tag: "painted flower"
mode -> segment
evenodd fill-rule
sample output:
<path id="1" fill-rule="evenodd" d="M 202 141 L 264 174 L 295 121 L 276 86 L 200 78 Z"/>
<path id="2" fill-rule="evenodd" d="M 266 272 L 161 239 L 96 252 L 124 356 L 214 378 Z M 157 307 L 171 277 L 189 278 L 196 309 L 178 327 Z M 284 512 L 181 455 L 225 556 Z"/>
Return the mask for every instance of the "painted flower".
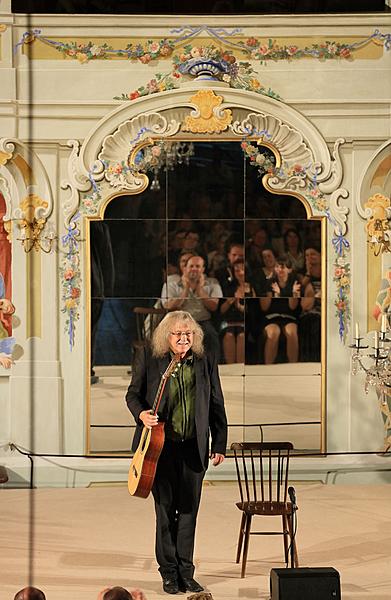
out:
<path id="1" fill-rule="evenodd" d="M 323 198 L 318 198 L 315 203 L 315 207 L 320 211 L 325 211 L 327 207 L 327 203 L 325 199 Z"/>
<path id="2" fill-rule="evenodd" d="M 265 55 L 269 53 L 269 47 L 266 45 L 261 45 L 263 46 L 259 46 L 259 48 L 257 50 L 258 53 L 262 55 Z"/>
<path id="3" fill-rule="evenodd" d="M 102 48 L 96 45 L 92 45 L 90 49 L 90 53 L 95 56 L 100 56 L 98 55 L 102 54 Z"/>
<path id="4" fill-rule="evenodd" d="M 347 286 L 350 284 L 349 278 L 345 275 L 339 279 L 339 282 L 342 287 L 346 287 Z"/>
<path id="5" fill-rule="evenodd" d="M 227 73 L 223 75 L 222 80 L 228 83 L 231 81 L 231 76 Z"/>
<path id="6" fill-rule="evenodd" d="M 93 202 L 92 202 L 91 198 L 85 198 L 83 202 L 84 206 L 88 208 L 92 206 L 93 206 Z"/>
<path id="7" fill-rule="evenodd" d="M 71 310 L 77 307 L 77 303 L 76 298 L 67 298 L 65 301 L 65 305 L 66 309 Z"/>
<path id="8" fill-rule="evenodd" d="M 82 64 L 88 61 L 88 57 L 87 54 L 79 52 L 75 54 L 78 61 Z"/>
<path id="9" fill-rule="evenodd" d="M 178 72 L 176 71 L 172 73 L 173 77 L 178 78 L 182 77 L 180 76 L 182 75 Z"/>
<path id="10" fill-rule="evenodd" d="M 147 53 L 142 56 L 140 56 L 139 60 L 144 64 L 148 64 L 152 59 L 151 55 Z"/>
<path id="11" fill-rule="evenodd" d="M 64 279 L 68 281 L 74 277 L 74 271 L 71 269 L 67 269 L 64 273 Z"/>
<path id="12" fill-rule="evenodd" d="M 253 78 L 250 81 L 250 85 L 255 89 L 256 89 L 260 88 L 261 84 L 260 83 L 257 79 Z"/>
<path id="13" fill-rule="evenodd" d="M 179 56 L 180 62 L 186 62 L 190 57 L 190 55 L 189 54 L 185 54 L 183 53 Z"/>
<path id="14" fill-rule="evenodd" d="M 246 44 L 248 46 L 253 47 L 257 45 L 257 39 L 255 37 L 251 37 L 247 39 Z"/>
<path id="15" fill-rule="evenodd" d="M 78 288 L 72 288 L 71 291 L 71 297 L 74 299 L 79 297 L 80 295 L 80 289 Z"/>
<path id="16" fill-rule="evenodd" d="M 156 79 L 153 79 L 149 81 L 146 86 L 150 93 L 156 92 L 158 89 L 158 85 Z"/>
<path id="17" fill-rule="evenodd" d="M 152 43 L 148 45 L 148 50 L 150 53 L 154 53 L 156 54 L 159 50 L 160 46 L 158 42 L 152 42 Z"/>
<path id="18" fill-rule="evenodd" d="M 201 56 L 202 56 L 202 48 L 198 47 L 193 47 L 190 52 L 192 58 L 197 58 Z"/>
<path id="19" fill-rule="evenodd" d="M 165 45 L 163 45 L 160 50 L 160 54 L 163 56 L 169 56 L 167 55 L 171 54 L 172 50 L 169 46 Z"/>
<path id="20" fill-rule="evenodd" d="M 256 157 L 256 163 L 260 166 L 262 166 L 265 162 L 266 158 L 264 154 L 259 153 Z"/>
<path id="21" fill-rule="evenodd" d="M 349 58 L 351 55 L 350 49 L 345 47 L 346 48 L 341 48 L 340 52 L 340 56 L 343 58 Z"/>
<path id="22" fill-rule="evenodd" d="M 337 302 L 336 301 L 336 306 L 338 310 L 343 311 L 345 310 L 346 306 L 346 302 L 342 300 L 341 300 Z"/>
<path id="23" fill-rule="evenodd" d="M 133 92 L 132 92 L 129 94 L 128 95 L 129 99 L 132 100 L 136 99 L 136 98 L 140 97 L 140 94 L 138 90 L 137 90 Z"/>
<path id="24" fill-rule="evenodd" d="M 296 46 L 288 46 L 286 49 L 288 55 L 291 56 L 292 56 L 297 53 L 298 49 L 298 47 Z"/>
<path id="25" fill-rule="evenodd" d="M 223 60 L 231 64 L 235 63 L 236 62 L 236 58 L 231 54 L 225 53 L 222 56 L 222 60 Z"/>

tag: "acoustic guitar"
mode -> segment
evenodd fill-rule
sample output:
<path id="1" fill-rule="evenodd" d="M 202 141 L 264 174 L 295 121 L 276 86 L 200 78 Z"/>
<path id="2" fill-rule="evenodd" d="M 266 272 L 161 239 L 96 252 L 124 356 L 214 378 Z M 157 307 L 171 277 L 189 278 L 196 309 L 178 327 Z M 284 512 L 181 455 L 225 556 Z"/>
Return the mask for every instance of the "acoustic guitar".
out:
<path id="1" fill-rule="evenodd" d="M 139 444 L 131 462 L 128 477 L 128 488 L 130 495 L 142 498 L 147 498 L 151 490 L 156 472 L 157 463 L 163 447 L 165 437 L 164 430 L 164 423 L 161 422 L 149 429 L 144 425 Z M 170 377 L 177 369 L 178 364 L 180 360 L 180 355 L 175 355 L 168 366 L 161 378 L 151 411 L 151 414 L 156 415 L 159 407 L 166 383 Z"/>

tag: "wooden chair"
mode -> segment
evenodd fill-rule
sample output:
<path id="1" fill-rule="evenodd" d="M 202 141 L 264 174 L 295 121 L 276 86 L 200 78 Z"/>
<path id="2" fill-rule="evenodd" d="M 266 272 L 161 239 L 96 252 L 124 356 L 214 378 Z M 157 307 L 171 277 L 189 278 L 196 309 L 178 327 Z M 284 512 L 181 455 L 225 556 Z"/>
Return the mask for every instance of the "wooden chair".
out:
<path id="1" fill-rule="evenodd" d="M 137 339 L 133 342 L 134 350 L 145 345 L 151 338 L 154 330 L 166 313 L 168 311 L 162 307 L 161 308 L 139 307 L 137 306 L 132 309 L 136 316 L 136 323 Z"/>
<path id="2" fill-rule="evenodd" d="M 293 519 L 293 510 L 292 503 L 287 500 L 289 462 L 289 458 L 293 445 L 289 442 L 268 442 L 262 443 L 245 442 L 230 444 L 234 454 L 240 497 L 240 501 L 236 505 L 242 513 L 237 550 L 236 563 L 239 563 L 243 548 L 242 560 L 241 577 L 245 576 L 249 542 L 250 535 L 283 535 L 285 563 L 289 562 L 289 541 L 292 545 L 292 567 L 298 567 L 298 559 L 294 533 L 292 525 Z M 279 516 L 282 520 L 282 527 L 280 531 L 251 531 L 251 527 L 253 516 Z"/>

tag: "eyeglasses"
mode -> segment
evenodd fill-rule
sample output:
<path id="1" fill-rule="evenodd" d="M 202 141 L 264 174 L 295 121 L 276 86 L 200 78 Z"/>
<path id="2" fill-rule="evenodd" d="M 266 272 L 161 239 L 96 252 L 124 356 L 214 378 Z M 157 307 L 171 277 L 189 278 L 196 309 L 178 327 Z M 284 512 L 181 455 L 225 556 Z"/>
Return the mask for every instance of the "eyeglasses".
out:
<path id="1" fill-rule="evenodd" d="M 187 337 L 185 338 L 189 338 L 195 333 L 192 331 L 177 331 L 175 332 L 170 332 L 170 334 L 178 338 L 181 338 L 183 335 Z"/>

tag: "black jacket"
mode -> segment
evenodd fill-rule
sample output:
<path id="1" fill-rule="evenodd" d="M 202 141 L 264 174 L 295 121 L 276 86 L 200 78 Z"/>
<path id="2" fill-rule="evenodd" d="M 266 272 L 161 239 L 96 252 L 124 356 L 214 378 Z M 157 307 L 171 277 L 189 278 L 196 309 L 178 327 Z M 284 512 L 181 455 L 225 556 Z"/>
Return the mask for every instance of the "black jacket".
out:
<path id="1" fill-rule="evenodd" d="M 194 356 L 194 364 L 196 380 L 196 395 L 195 418 L 199 455 L 203 464 L 207 469 L 209 454 L 209 436 L 211 436 L 211 452 L 225 454 L 227 441 L 227 423 L 223 396 L 216 361 L 208 355 L 201 357 Z M 133 452 L 137 449 L 144 423 L 139 419 L 139 414 L 144 410 L 152 408 L 161 378 L 170 362 L 170 355 L 168 354 L 161 358 L 154 358 L 149 348 L 141 348 L 134 358 L 132 378 L 126 396 L 126 402 L 137 424 L 132 446 Z M 159 417 L 164 420 L 165 406 L 168 398 L 169 382 L 167 382 L 158 411 Z"/>

